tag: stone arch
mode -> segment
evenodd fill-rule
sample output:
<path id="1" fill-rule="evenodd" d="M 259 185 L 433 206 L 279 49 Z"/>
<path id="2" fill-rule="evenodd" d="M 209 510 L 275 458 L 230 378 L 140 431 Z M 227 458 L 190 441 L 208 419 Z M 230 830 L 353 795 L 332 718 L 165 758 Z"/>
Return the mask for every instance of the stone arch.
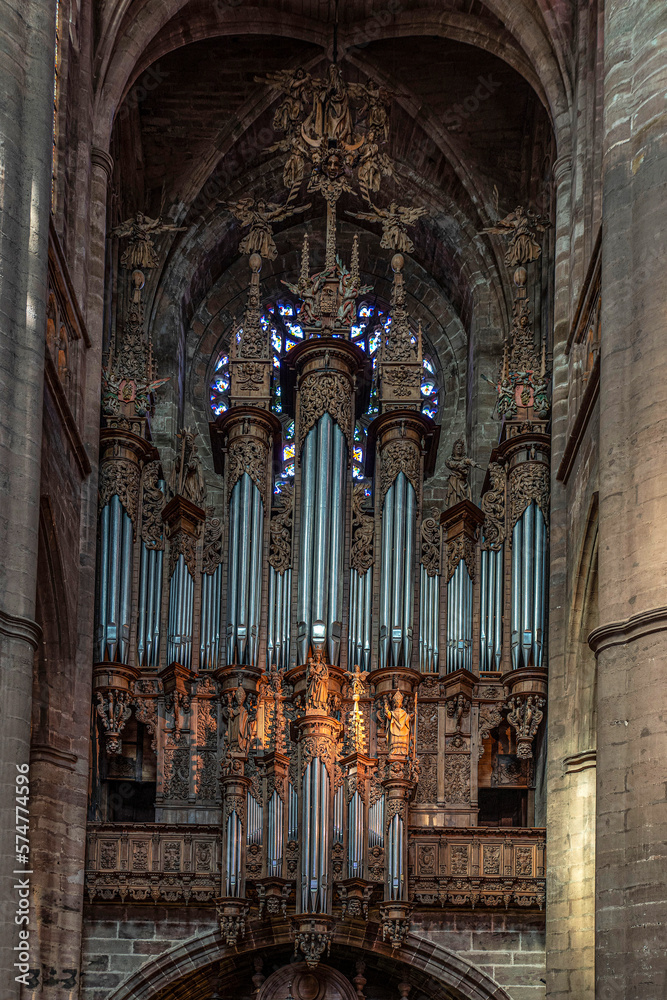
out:
<path id="1" fill-rule="evenodd" d="M 134 973 L 109 996 L 108 1000 L 209 1000 L 212 981 L 230 975 L 238 977 L 240 969 L 260 952 L 268 955 L 291 948 L 292 940 L 288 923 L 284 920 L 255 920 L 247 922 L 245 937 L 234 947 L 224 945 L 218 930 L 190 938 L 162 955 L 150 961 Z M 393 951 L 390 944 L 382 941 L 381 926 L 374 922 L 347 920 L 336 924 L 331 949 L 331 962 L 342 955 L 349 960 L 361 959 L 399 981 L 410 982 L 431 1000 L 511 1000 L 510 995 L 484 972 L 453 952 L 418 935 L 409 934 L 399 951 Z"/>

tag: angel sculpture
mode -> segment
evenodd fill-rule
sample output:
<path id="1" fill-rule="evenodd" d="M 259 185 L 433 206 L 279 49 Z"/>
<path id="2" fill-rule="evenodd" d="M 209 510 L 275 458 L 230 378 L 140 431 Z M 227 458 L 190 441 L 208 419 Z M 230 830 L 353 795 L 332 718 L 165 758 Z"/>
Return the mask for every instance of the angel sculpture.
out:
<path id="1" fill-rule="evenodd" d="M 245 198 L 235 204 L 226 206 L 243 226 L 251 226 L 250 230 L 239 245 L 239 252 L 243 254 L 258 253 L 262 258 L 273 260 L 277 257 L 277 250 L 273 236 L 271 223 L 284 220 L 292 215 L 302 213 L 310 207 L 310 203 L 296 208 L 286 205 L 280 205 L 260 199 L 256 202 L 250 198 Z"/>
<path id="2" fill-rule="evenodd" d="M 407 234 L 406 226 L 413 224 L 426 213 L 426 208 L 398 206 L 396 202 L 392 201 L 388 209 L 381 209 L 375 206 L 371 206 L 374 211 L 367 213 L 358 213 L 346 212 L 352 217 L 367 221 L 376 222 L 381 221 L 383 233 L 380 244 L 381 248 L 401 253 L 411 253 L 415 247 Z"/>
<path id="3" fill-rule="evenodd" d="M 164 223 L 160 217 L 153 219 L 138 211 L 133 217 L 111 230 L 109 235 L 121 238 L 129 238 L 129 243 L 120 260 L 121 266 L 130 269 L 139 268 L 149 269 L 156 268 L 159 264 L 159 259 L 154 247 L 152 236 L 167 231 L 183 231 L 185 227 L 178 227 L 172 224 Z"/>
<path id="4" fill-rule="evenodd" d="M 295 71 L 281 70 L 269 73 L 262 77 L 255 76 L 255 82 L 263 83 L 285 95 L 285 99 L 276 110 L 273 120 L 274 129 L 287 132 L 294 128 L 312 96 L 313 84 L 311 76 L 301 67 Z"/>
<path id="5" fill-rule="evenodd" d="M 481 232 L 500 235 L 508 240 L 505 262 L 508 267 L 515 267 L 524 265 L 538 259 L 541 255 L 541 248 L 535 237 L 536 232 L 542 233 L 550 226 L 550 222 L 545 218 L 527 210 L 522 206 L 518 206 L 515 210 L 499 221 L 494 226 L 486 228 Z"/>

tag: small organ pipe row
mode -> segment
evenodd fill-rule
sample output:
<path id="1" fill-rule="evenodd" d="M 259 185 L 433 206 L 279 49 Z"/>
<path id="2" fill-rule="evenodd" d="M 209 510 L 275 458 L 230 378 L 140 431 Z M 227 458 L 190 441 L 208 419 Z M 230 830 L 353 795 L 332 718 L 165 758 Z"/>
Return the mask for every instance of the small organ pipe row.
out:
<path id="1" fill-rule="evenodd" d="M 461 559 L 448 583 L 447 590 L 447 673 L 462 669 L 472 670 L 472 656 L 473 584 L 465 560 Z"/>
<path id="2" fill-rule="evenodd" d="M 289 567 L 282 573 L 278 573 L 273 567 L 269 565 L 269 586 L 267 636 L 267 668 L 288 669 L 290 653 L 291 619 L 291 597 L 292 571 Z"/>
<path id="3" fill-rule="evenodd" d="M 497 671 L 501 669 L 502 645 L 503 587 L 504 583 L 503 566 L 503 547 L 496 551 L 483 549 L 481 553 L 480 594 L 480 671 Z"/>
<path id="4" fill-rule="evenodd" d="M 540 507 L 533 500 L 515 524 L 512 535 L 511 634 L 512 667 L 516 669 L 529 666 L 541 667 L 543 663 L 545 624 L 547 600 L 547 527 Z"/>
<path id="5" fill-rule="evenodd" d="M 424 672 L 437 672 L 439 667 L 439 615 L 440 579 L 438 575 L 429 576 L 424 566 L 420 565 L 420 670 Z"/>
<path id="6" fill-rule="evenodd" d="M 128 659 L 132 606 L 132 570 L 133 524 L 118 495 L 113 495 L 100 513 L 98 552 L 98 593 L 97 606 L 98 610 L 96 635 L 97 659 L 126 663 Z"/>
<path id="7" fill-rule="evenodd" d="M 202 573 L 201 617 L 200 630 L 200 668 L 207 669 L 216 669 L 219 662 L 220 644 L 221 600 L 222 578 L 222 568 L 219 564 L 212 574 Z"/>
<path id="8" fill-rule="evenodd" d="M 318 758 L 313 758 L 306 766 L 302 781 L 302 827 L 301 912 L 327 913 L 330 889 L 329 874 L 329 843 L 331 826 L 330 791 L 330 779 L 324 762 Z"/>
<path id="9" fill-rule="evenodd" d="M 371 633 L 372 611 L 372 566 L 362 576 L 354 569 L 350 569 L 350 603 L 349 622 L 348 663 L 351 667 L 357 664 L 363 672 L 371 669 Z"/>

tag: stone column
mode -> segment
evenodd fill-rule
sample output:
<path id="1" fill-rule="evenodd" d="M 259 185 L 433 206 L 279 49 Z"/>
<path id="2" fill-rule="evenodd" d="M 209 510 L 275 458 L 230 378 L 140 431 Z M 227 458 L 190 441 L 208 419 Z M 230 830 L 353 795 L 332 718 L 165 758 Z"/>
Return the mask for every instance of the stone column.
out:
<path id="1" fill-rule="evenodd" d="M 12 918 L 18 898 L 13 870 L 22 866 L 15 863 L 15 788 L 16 764 L 28 764 L 33 658 L 39 631 L 34 621 L 35 605 L 40 483 L 40 463 L 50 197 L 54 66 L 55 3 L 42 0 L 2 0 L 3 43 L 0 71 L 0 87 L 4 96 L 0 110 L 0 140 L 3 151 L 3 194 L 0 216 L 0 485 L 3 498 L 0 507 L 0 754 L 1 767 L 0 852 L 2 859 L 2 902 L 4 914 L 0 961 L 5 996 L 18 996 L 14 965 L 19 928 Z"/>
<path id="2" fill-rule="evenodd" d="M 654 0 L 612 1 L 605 5 L 605 82 L 603 174 L 605 220 L 602 247 L 602 323 L 600 418 L 599 622 L 589 641 L 598 658 L 598 725 L 596 898 L 596 997 L 657 1000 L 667 994 L 667 970 L 664 957 L 667 914 L 664 879 L 667 862 L 667 801 L 665 797 L 665 748 L 667 744 L 667 469 L 664 456 L 667 433 L 667 365 L 665 277 L 667 270 L 667 128 L 663 98 L 667 87 L 667 6 Z"/>

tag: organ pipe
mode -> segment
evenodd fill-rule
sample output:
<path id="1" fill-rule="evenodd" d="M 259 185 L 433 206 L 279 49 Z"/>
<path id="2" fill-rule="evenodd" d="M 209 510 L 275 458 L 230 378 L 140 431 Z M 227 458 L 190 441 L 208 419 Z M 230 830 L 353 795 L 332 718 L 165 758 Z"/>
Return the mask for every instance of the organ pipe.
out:
<path id="1" fill-rule="evenodd" d="M 222 568 L 219 564 L 212 574 L 202 573 L 202 582 L 200 637 L 200 668 L 207 669 L 216 669 L 218 665 L 220 649 L 221 590 L 222 586 Z"/>
<path id="2" fill-rule="evenodd" d="M 412 576 L 414 568 L 416 499 L 414 488 L 403 472 L 399 472 L 394 482 L 388 489 L 384 499 L 382 520 L 380 606 L 380 666 L 409 666 L 412 640 L 413 588 Z"/>
<path id="3" fill-rule="evenodd" d="M 227 618 L 227 663 L 257 665 L 259 646 L 259 621 L 261 590 L 261 565 L 264 505 L 259 490 L 248 473 L 244 472 L 235 483 L 231 493 L 229 505 L 228 607 Z"/>
<path id="4" fill-rule="evenodd" d="M 447 590 L 447 673 L 464 668 L 470 670 L 472 666 L 472 611 L 473 583 L 465 561 L 461 559 L 448 583 Z"/>
<path id="5" fill-rule="evenodd" d="M 547 596 L 547 528 L 540 506 L 533 500 L 514 525 L 512 536 L 511 587 L 511 656 L 513 669 L 530 666 L 543 667 Z"/>
<path id="6" fill-rule="evenodd" d="M 97 660 L 102 661 L 106 660 L 126 663 L 128 658 L 131 610 L 133 524 L 118 495 L 113 495 L 100 513 L 100 528 L 98 550 L 97 613 Z"/>
<path id="7" fill-rule="evenodd" d="M 480 595 L 480 671 L 497 671 L 501 669 L 502 651 L 503 579 L 504 566 L 503 557 L 503 547 L 498 550 L 481 549 Z"/>
<path id="8" fill-rule="evenodd" d="M 420 568 L 420 671 L 425 672 L 437 672 L 439 667 L 439 584 L 440 580 L 438 575 L 429 576 L 423 564 Z"/>
<path id="9" fill-rule="evenodd" d="M 302 879 L 301 908 L 302 912 L 320 913 L 327 912 L 329 893 L 329 847 L 331 822 L 329 774 L 323 761 L 314 757 L 306 766 L 303 777 L 302 816 Z"/>

